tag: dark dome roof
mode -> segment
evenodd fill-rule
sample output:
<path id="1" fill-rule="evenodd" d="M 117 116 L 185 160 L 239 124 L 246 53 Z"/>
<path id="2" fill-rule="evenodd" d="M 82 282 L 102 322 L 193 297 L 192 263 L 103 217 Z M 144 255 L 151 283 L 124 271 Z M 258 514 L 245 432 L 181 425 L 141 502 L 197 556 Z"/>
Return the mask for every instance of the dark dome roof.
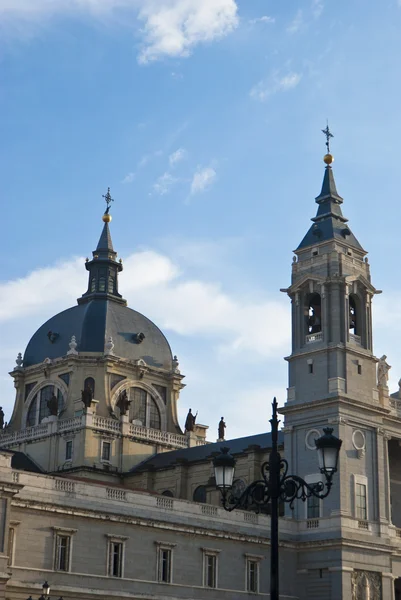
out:
<path id="1" fill-rule="evenodd" d="M 41 363 L 47 358 L 53 359 L 61 357 L 67 354 L 71 337 L 75 335 L 77 343 L 77 352 L 104 352 L 105 341 L 111 336 L 114 344 L 113 354 L 117 357 L 134 360 L 143 359 L 148 365 L 168 369 L 172 369 L 172 355 L 170 346 L 163 334 L 156 325 L 140 313 L 112 300 L 100 299 L 94 299 L 68 309 L 54 316 L 38 329 L 29 342 L 24 355 L 24 367 Z M 135 335 L 142 333 L 145 337 L 141 343 L 136 342 Z M 48 332 L 53 332 L 53 342 L 49 340 Z"/>

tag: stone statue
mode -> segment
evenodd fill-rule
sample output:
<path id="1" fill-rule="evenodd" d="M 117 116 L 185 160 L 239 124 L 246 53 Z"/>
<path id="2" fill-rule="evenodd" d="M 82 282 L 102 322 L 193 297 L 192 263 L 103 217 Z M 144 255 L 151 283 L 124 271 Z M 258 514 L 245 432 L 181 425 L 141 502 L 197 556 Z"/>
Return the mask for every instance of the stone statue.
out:
<path id="1" fill-rule="evenodd" d="M 3 430 L 4 428 L 4 412 L 1 406 L 0 409 L 0 429 Z"/>
<path id="2" fill-rule="evenodd" d="M 87 385 L 81 392 L 81 399 L 85 407 L 88 408 L 90 407 L 93 399 L 93 393 L 91 387 Z"/>
<path id="3" fill-rule="evenodd" d="M 122 416 L 126 415 L 129 410 L 130 404 L 131 402 L 128 398 L 127 391 L 125 390 L 121 392 L 121 393 L 116 404 L 120 411 L 120 415 Z"/>
<path id="4" fill-rule="evenodd" d="M 378 386 L 383 387 L 388 387 L 388 380 L 389 376 L 388 373 L 391 367 L 386 361 L 387 357 L 388 356 L 384 355 L 379 359 L 377 370 L 377 382 Z"/>
<path id="5" fill-rule="evenodd" d="M 190 432 L 194 431 L 195 421 L 196 423 L 196 418 L 198 413 L 197 412 L 195 416 L 194 414 L 193 416 L 192 411 L 190 407 L 185 423 L 185 430 L 186 432 Z"/>
<path id="6" fill-rule="evenodd" d="M 224 440 L 225 438 L 225 431 L 226 425 L 224 421 L 224 417 L 221 417 L 221 419 L 218 426 L 218 439 L 220 440 Z"/>
<path id="7" fill-rule="evenodd" d="M 48 400 L 47 401 L 47 406 L 49 410 L 51 416 L 57 416 L 58 412 L 58 401 L 57 396 L 53 393 L 52 397 Z"/>

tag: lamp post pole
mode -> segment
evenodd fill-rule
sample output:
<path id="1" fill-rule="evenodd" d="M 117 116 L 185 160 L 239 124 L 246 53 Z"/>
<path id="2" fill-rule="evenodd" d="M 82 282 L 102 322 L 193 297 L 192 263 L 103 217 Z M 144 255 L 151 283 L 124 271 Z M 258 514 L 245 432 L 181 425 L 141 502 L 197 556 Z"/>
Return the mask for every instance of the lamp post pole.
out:
<path id="1" fill-rule="evenodd" d="M 315 484 L 309 484 L 297 475 L 288 475 L 288 462 L 282 458 L 278 450 L 278 433 L 277 402 L 275 397 L 272 404 L 271 433 L 271 449 L 268 461 L 263 464 L 261 468 L 262 478 L 251 483 L 242 493 L 239 497 L 235 497 L 230 491 L 232 487 L 236 460 L 229 453 L 229 448 L 223 446 L 219 455 L 214 458 L 214 465 L 216 484 L 222 495 L 222 504 L 225 510 L 231 511 L 237 508 L 254 510 L 258 512 L 269 505 L 271 517 L 270 538 L 270 600 L 279 600 L 279 548 L 278 533 L 279 517 L 278 513 L 279 501 L 286 502 L 293 508 L 294 500 L 299 499 L 303 501 L 312 496 L 322 499 L 329 495 L 332 485 L 332 478 L 337 469 L 338 459 L 342 441 L 332 434 L 333 428 L 323 428 L 324 435 L 315 441 L 319 462 L 320 472 L 325 476 L 325 483 L 322 481 Z"/>

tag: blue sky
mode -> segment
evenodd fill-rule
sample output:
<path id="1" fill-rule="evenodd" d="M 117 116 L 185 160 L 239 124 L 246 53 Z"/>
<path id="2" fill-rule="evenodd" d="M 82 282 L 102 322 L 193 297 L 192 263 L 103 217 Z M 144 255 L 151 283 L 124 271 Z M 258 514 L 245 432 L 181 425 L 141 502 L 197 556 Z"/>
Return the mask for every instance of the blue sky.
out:
<path id="1" fill-rule="evenodd" d="M 144 313 L 163 329 L 180 360 L 187 386 L 181 395 L 180 415 L 182 419 L 190 406 L 199 412 L 199 420 L 211 426 L 209 439 L 214 439 L 219 418 L 225 414 L 228 437 L 262 431 L 268 424 L 271 396 L 276 393 L 281 404 L 285 402 L 286 365 L 282 358 L 289 353 L 289 302 L 279 289 L 289 284 L 292 253 L 308 228 L 323 175 L 324 138 L 320 131 L 328 119 L 335 136 L 332 145 L 336 181 L 351 228 L 370 255 L 373 283 L 385 293 L 375 301 L 375 354 L 388 354 L 394 390 L 401 375 L 401 361 L 398 350 L 401 321 L 399 270 L 399 184 L 401 7 L 397 0 L 380 2 L 353 0 L 340 5 L 322 0 L 295 1 L 225 0 L 0 0 L 0 44 L 1 180 L 3 203 L 3 251 L 1 260 L 0 311 L 2 348 L 0 354 L 2 404 L 10 414 L 14 392 L 8 372 L 38 326 L 53 314 L 73 304 L 85 288 L 86 276 L 82 259 L 93 251 L 101 230 L 102 196 L 109 185 L 114 196 L 112 234 L 115 247 L 126 262 L 120 288 L 132 307 Z"/>

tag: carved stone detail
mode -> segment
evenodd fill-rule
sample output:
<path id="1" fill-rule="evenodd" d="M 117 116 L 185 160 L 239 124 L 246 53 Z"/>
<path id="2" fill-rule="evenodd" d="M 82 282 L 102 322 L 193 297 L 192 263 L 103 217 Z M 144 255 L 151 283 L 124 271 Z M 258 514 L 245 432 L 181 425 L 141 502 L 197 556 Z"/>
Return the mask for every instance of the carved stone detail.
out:
<path id="1" fill-rule="evenodd" d="M 380 573 L 369 571 L 355 570 L 352 574 L 352 600 L 382 600 L 382 578 Z"/>

